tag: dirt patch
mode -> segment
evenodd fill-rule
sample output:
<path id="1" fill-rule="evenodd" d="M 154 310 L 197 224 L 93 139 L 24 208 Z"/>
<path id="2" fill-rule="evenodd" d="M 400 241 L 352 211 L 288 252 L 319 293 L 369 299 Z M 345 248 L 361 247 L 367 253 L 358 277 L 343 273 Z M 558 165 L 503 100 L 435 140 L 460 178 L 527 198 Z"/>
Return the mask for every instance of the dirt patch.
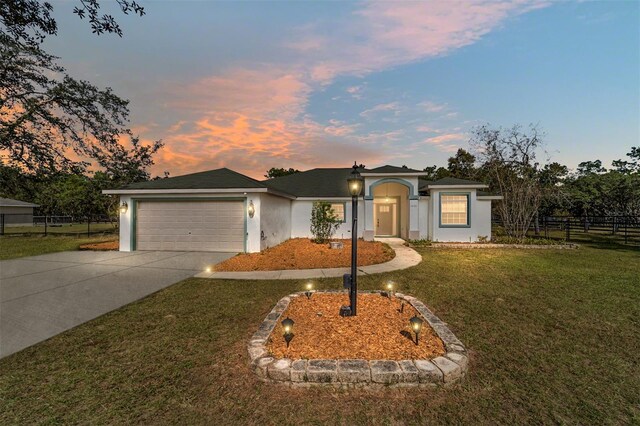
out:
<path id="1" fill-rule="evenodd" d="M 343 242 L 343 249 L 331 249 L 328 244 L 317 244 L 306 238 L 297 238 L 288 240 L 274 247 L 265 250 L 259 253 L 240 254 L 215 266 L 215 271 L 259 271 L 304 269 L 349 267 L 351 260 L 351 240 L 333 240 Z M 358 266 L 364 266 L 387 262 L 395 257 L 395 252 L 387 245 L 380 242 L 358 240 Z"/>
<path id="2" fill-rule="evenodd" d="M 275 358 L 304 359 L 355 359 L 376 360 L 383 359 L 394 360 L 417 359 L 429 359 L 445 354 L 443 342 L 425 321 L 422 326 L 418 346 L 414 342 L 415 335 L 411 331 L 409 319 L 419 313 L 409 304 L 405 302 L 403 312 L 399 312 L 403 302 L 394 297 L 390 298 L 377 294 L 358 294 L 358 315 L 354 317 L 339 317 L 339 307 L 348 304 L 348 296 L 344 294 L 336 294 L 314 293 L 310 299 L 303 297 L 294 298 L 281 317 L 289 317 L 295 321 L 293 329 L 294 336 L 287 349 L 280 321 L 276 326 L 267 344 L 267 349 Z"/>
<path id="3" fill-rule="evenodd" d="M 79 248 L 80 250 L 103 251 L 115 251 L 119 250 L 119 241 L 112 241 L 97 243 L 92 243 L 80 245 Z"/>

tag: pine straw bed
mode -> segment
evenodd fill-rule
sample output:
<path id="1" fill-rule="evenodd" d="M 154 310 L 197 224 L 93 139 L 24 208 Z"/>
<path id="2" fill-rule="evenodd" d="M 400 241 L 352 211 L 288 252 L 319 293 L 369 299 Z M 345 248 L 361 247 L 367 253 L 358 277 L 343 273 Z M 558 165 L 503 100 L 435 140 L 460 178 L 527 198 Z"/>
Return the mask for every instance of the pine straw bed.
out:
<path id="1" fill-rule="evenodd" d="M 214 266 L 216 271 L 260 271 L 349 267 L 351 260 L 351 240 L 332 240 L 343 242 L 344 246 L 342 249 L 331 249 L 328 244 L 317 244 L 307 238 L 296 238 L 287 241 L 258 253 L 240 254 Z M 387 245 L 380 242 L 358 240 L 358 266 L 364 266 L 387 262 L 395 257 L 395 252 Z"/>
<path id="2" fill-rule="evenodd" d="M 414 336 L 409 325 L 409 319 L 418 313 L 410 304 L 405 303 L 403 313 L 399 312 L 402 302 L 394 297 L 390 298 L 377 293 L 358 294 L 358 314 L 354 317 L 339 317 L 339 307 L 349 303 L 347 294 L 314 293 L 310 299 L 303 297 L 294 298 L 282 315 L 281 319 L 288 317 L 294 320 L 293 336 L 288 349 L 283 336 L 283 330 L 279 321 L 267 343 L 267 349 L 275 358 L 304 359 L 349 359 L 384 360 L 429 359 L 445 354 L 443 342 L 425 321 L 420 332 L 419 344 L 415 345 Z"/>

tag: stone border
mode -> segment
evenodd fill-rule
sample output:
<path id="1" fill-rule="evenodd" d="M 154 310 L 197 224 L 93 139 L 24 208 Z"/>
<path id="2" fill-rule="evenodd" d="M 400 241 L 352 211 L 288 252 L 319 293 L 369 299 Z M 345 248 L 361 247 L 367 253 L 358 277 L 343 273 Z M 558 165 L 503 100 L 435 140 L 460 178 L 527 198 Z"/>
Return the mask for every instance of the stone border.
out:
<path id="1" fill-rule="evenodd" d="M 298 292 L 282 298 L 267 316 L 249 342 L 248 351 L 252 368 L 261 381 L 288 384 L 294 386 L 308 386 L 325 385 L 341 387 L 382 386 L 404 387 L 409 386 L 433 386 L 443 384 L 448 385 L 463 378 L 468 368 L 468 358 L 466 348 L 441 320 L 437 317 L 418 299 L 401 293 L 394 293 L 396 297 L 412 305 L 428 323 L 445 345 L 446 353 L 433 359 L 411 360 L 372 360 L 350 359 L 330 360 L 326 359 L 292 360 L 284 358 L 278 359 L 270 356 L 266 348 L 266 342 L 292 299 L 303 296 L 305 292 Z M 344 293 L 344 291 L 327 290 L 320 293 Z M 361 293 L 377 294 L 381 291 L 361 291 Z"/>

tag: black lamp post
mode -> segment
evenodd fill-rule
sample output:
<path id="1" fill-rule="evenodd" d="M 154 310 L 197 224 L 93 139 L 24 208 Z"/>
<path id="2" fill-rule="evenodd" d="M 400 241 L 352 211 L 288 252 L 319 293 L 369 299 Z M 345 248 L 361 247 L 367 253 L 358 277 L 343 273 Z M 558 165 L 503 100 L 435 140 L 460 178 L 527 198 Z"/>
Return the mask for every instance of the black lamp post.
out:
<path id="1" fill-rule="evenodd" d="M 284 338 L 286 343 L 287 349 L 289 346 L 289 344 L 293 337 L 293 333 L 292 330 L 294 323 L 294 321 L 288 317 L 286 319 L 281 322 L 284 332 Z"/>
<path id="2" fill-rule="evenodd" d="M 423 322 L 418 316 L 413 316 L 410 320 L 411 327 L 414 332 L 416 337 L 415 344 L 418 345 L 419 341 L 419 333 L 420 333 Z"/>
<path id="3" fill-rule="evenodd" d="M 363 184 L 363 179 L 358 171 L 357 163 L 354 162 L 353 169 L 348 179 L 347 179 L 349 191 L 352 197 L 352 235 L 351 258 L 351 274 L 346 274 L 343 278 L 344 287 L 349 289 L 350 302 L 350 306 L 341 306 L 340 313 L 341 316 L 355 316 L 357 313 L 357 241 L 358 237 L 357 232 L 358 198 L 362 190 Z"/>

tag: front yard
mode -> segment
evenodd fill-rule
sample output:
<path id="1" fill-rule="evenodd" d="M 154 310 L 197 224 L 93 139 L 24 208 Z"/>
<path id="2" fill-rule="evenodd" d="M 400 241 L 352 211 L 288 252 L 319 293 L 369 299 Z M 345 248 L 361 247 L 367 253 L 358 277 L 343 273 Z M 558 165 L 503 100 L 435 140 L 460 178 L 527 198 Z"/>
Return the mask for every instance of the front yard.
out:
<path id="1" fill-rule="evenodd" d="M 8 236 L 0 237 L 0 260 L 4 260 L 63 251 L 74 250 L 78 250 L 82 244 L 94 244 L 106 242 L 117 241 L 118 236 L 108 236 L 81 237 L 59 236 L 31 236 L 27 237 L 19 236 Z"/>
<path id="2" fill-rule="evenodd" d="M 636 423 L 640 421 L 640 252 L 630 248 L 596 245 L 575 250 L 421 250 L 425 260 L 417 267 L 393 273 L 359 277 L 364 289 L 379 289 L 386 279 L 398 282 L 398 291 L 414 295 L 426 303 L 470 349 L 469 375 L 458 385 L 450 388 L 361 390 L 292 389 L 259 382 L 247 366 L 246 342 L 275 303 L 286 294 L 303 289 L 304 281 L 234 281 L 190 279 L 0 361 L 0 424 L 28 423 L 324 424 L 531 423 Z M 317 288 L 341 288 L 341 279 L 317 280 Z"/>

